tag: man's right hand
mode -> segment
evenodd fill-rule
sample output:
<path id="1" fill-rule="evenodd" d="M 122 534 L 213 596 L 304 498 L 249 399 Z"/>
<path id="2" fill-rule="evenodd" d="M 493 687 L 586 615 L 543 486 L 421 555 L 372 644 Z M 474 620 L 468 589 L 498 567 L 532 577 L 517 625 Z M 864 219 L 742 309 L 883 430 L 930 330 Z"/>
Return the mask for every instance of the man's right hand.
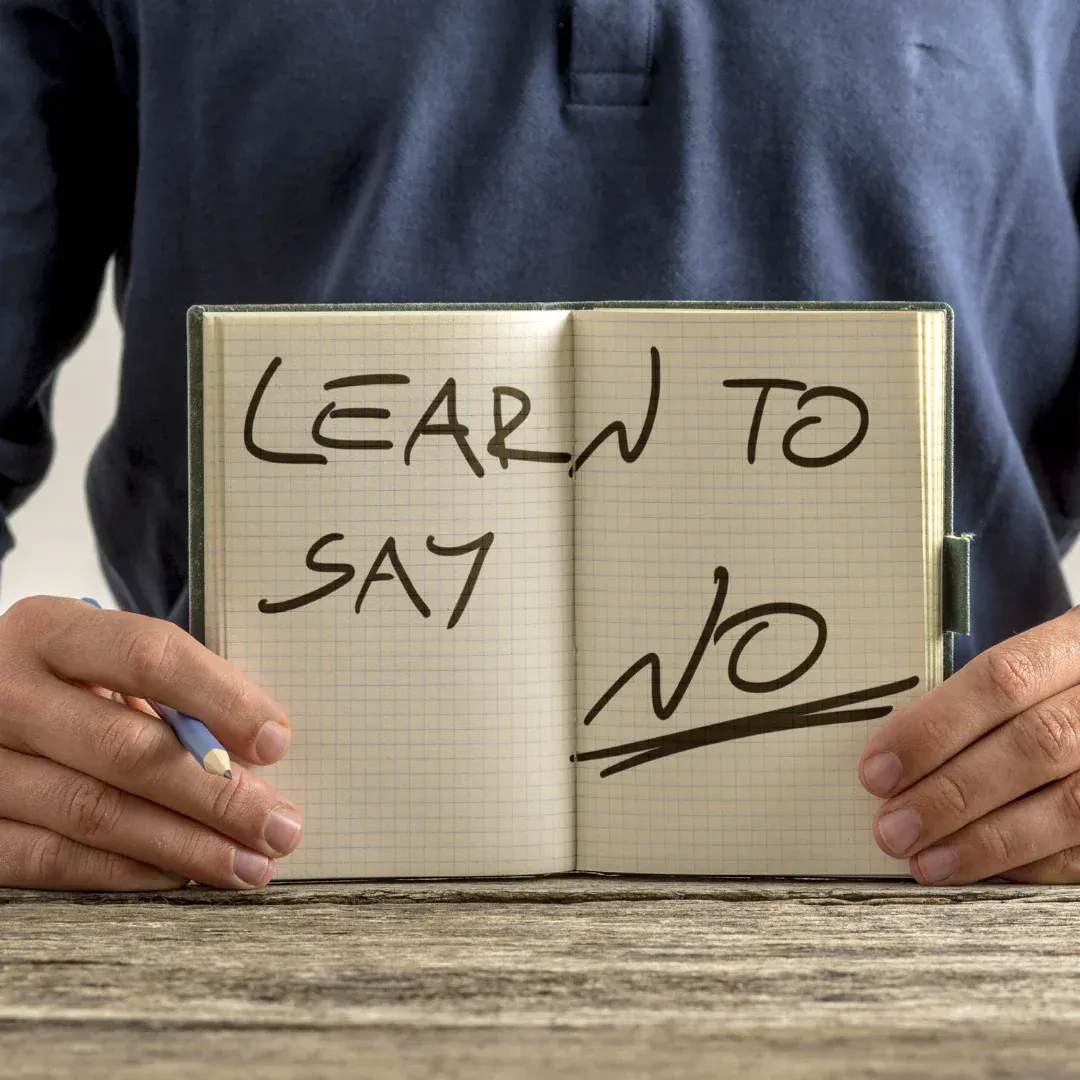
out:
<path id="1" fill-rule="evenodd" d="M 176 888 L 191 880 L 226 889 L 248 889 L 269 883 L 278 857 L 290 853 L 300 841 L 300 816 L 294 803 L 236 761 L 270 764 L 284 756 L 291 732 L 282 709 L 260 686 L 169 622 L 127 613 L 99 610 L 79 600 L 36 596 L 16 603 L 0 619 L 0 886 L 68 890 L 159 890 Z M 228 751 L 233 762 L 231 780 L 206 773 L 161 719 L 113 699 L 112 692 L 157 700 L 200 719 Z"/>

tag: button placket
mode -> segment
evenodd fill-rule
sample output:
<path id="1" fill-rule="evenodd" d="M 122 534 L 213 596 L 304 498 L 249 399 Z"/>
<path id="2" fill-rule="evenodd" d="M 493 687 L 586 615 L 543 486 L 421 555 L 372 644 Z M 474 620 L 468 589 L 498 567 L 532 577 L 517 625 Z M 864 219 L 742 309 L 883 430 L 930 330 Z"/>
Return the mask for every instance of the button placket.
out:
<path id="1" fill-rule="evenodd" d="M 648 105 L 656 19 L 655 0 L 573 0 L 570 10 L 570 39 L 568 76 L 569 104 L 585 106 L 641 106 Z"/>

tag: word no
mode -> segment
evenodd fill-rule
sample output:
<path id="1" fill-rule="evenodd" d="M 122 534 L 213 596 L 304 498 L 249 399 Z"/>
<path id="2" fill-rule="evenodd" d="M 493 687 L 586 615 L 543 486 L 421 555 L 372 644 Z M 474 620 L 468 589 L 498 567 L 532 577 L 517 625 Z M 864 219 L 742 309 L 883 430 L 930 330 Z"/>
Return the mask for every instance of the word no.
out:
<path id="1" fill-rule="evenodd" d="M 824 651 L 828 627 L 822 614 L 807 605 L 782 601 L 752 606 L 720 621 L 729 585 L 729 572 L 721 565 L 714 572 L 715 594 L 701 633 L 681 675 L 666 701 L 662 689 L 661 659 L 654 651 L 641 656 L 604 692 L 584 717 L 583 723 L 589 726 L 640 671 L 648 670 L 650 706 L 655 717 L 662 721 L 673 717 L 688 690 L 709 646 L 715 646 L 723 635 L 744 624 L 751 623 L 736 640 L 730 652 L 727 674 L 732 687 L 750 694 L 773 693 L 799 680 L 813 667 Z M 890 714 L 892 705 L 849 708 L 914 688 L 920 681 L 914 676 L 898 681 L 831 697 L 743 716 L 571 755 L 571 761 L 581 762 L 609 758 L 624 758 L 601 771 L 602 778 L 680 753 L 721 743 L 775 732 L 877 719 Z M 766 680 L 749 680 L 740 673 L 740 659 L 756 636 L 770 627 L 767 616 L 797 616 L 812 624 L 817 633 L 807 656 L 788 671 Z"/>

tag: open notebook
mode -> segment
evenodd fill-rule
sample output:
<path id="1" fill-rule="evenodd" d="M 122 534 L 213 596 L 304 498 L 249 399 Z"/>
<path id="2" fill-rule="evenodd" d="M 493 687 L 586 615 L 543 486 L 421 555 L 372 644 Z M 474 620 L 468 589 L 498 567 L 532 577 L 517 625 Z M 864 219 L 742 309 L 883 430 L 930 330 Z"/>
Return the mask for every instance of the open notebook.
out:
<path id="1" fill-rule="evenodd" d="M 870 834 L 877 800 L 859 786 L 856 765 L 869 736 L 892 710 L 941 680 L 950 660 L 943 552 L 950 527 L 951 311 L 944 305 L 573 305 L 193 308 L 189 314 L 191 356 L 192 632 L 264 685 L 288 709 L 295 735 L 288 759 L 261 772 L 305 811 L 305 842 L 279 865 L 277 878 L 514 875 L 576 870 L 668 874 L 907 875 L 907 863 L 884 856 Z"/>

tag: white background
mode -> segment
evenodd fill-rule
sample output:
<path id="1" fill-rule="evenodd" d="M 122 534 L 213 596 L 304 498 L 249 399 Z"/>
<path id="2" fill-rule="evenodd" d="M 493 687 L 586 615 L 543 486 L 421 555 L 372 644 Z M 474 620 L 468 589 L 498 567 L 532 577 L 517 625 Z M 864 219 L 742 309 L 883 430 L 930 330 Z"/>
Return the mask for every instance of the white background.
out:
<path id="1" fill-rule="evenodd" d="M 17 548 L 4 560 L 0 578 L 0 612 L 22 597 L 43 593 L 77 596 L 93 596 L 106 606 L 114 602 L 98 567 L 85 499 L 83 480 L 89 456 L 114 413 L 117 391 L 120 336 L 109 282 L 104 290 L 95 324 L 87 339 L 60 372 L 54 396 L 53 420 L 57 443 L 55 462 L 44 484 L 14 516 L 11 523 Z M 1080 543 L 1065 562 L 1074 598 L 1080 600 Z"/>

